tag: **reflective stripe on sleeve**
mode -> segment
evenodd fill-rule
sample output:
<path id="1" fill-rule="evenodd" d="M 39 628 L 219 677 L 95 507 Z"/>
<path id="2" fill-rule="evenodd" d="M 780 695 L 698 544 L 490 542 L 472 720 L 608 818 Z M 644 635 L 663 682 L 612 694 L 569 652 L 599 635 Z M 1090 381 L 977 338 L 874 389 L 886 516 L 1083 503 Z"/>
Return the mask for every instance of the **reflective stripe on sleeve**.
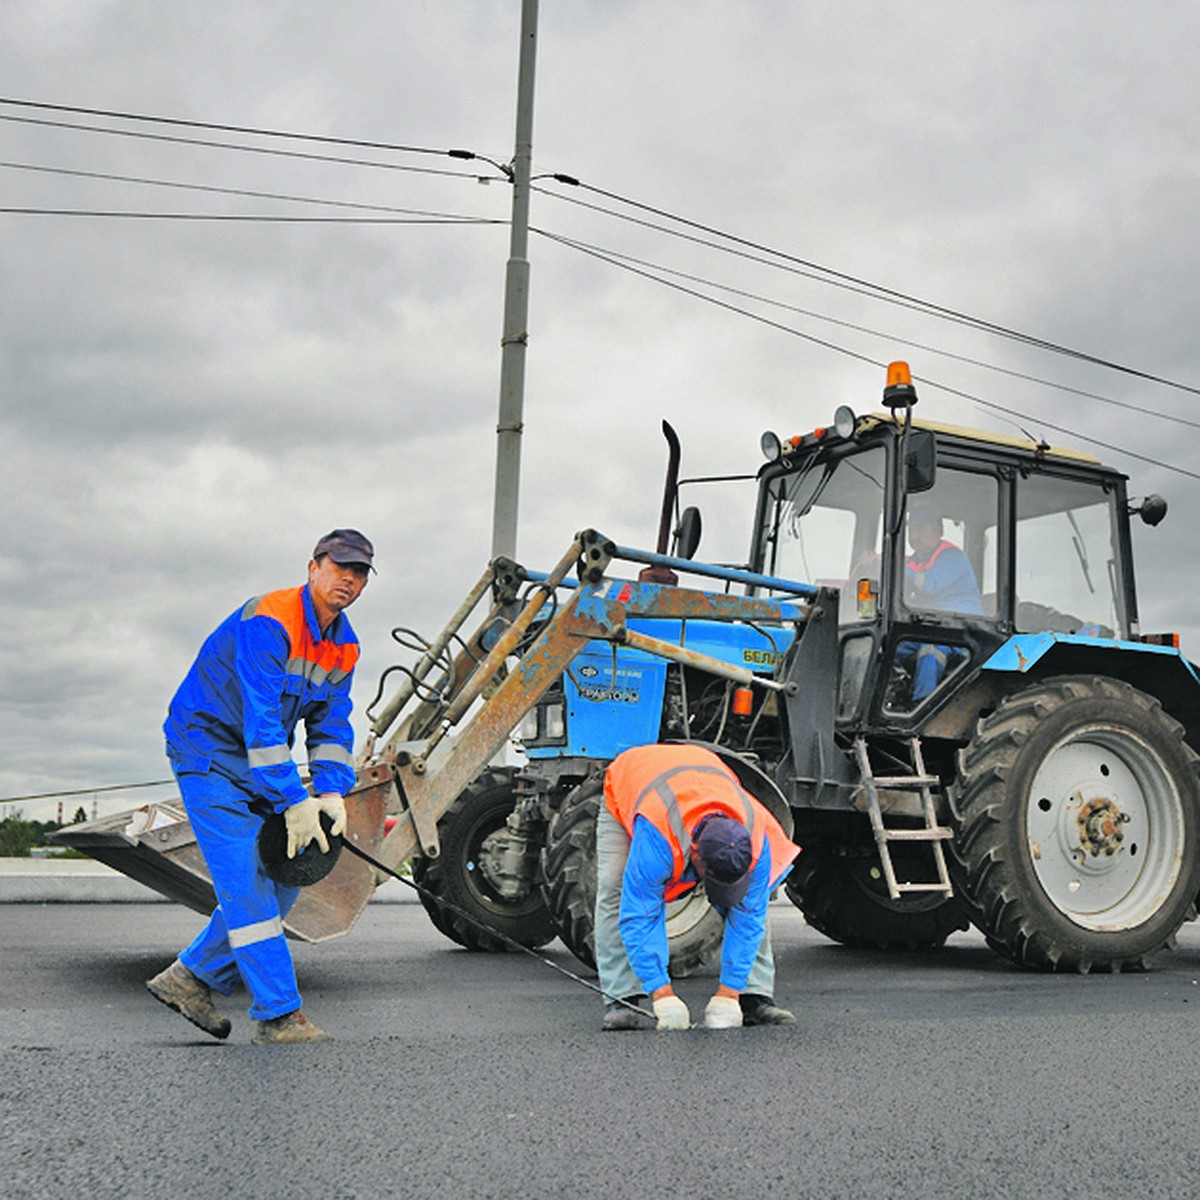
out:
<path id="1" fill-rule="evenodd" d="M 285 744 L 272 746 L 247 748 L 247 757 L 250 768 L 262 768 L 281 764 L 290 760 L 291 754 L 289 747 Z"/>
<path id="2" fill-rule="evenodd" d="M 279 936 L 283 936 L 283 925 L 281 917 L 276 917 L 237 928 L 228 928 L 228 940 L 231 948 L 238 949 Z"/>
<path id="3" fill-rule="evenodd" d="M 315 662 L 302 656 L 296 656 L 289 659 L 286 665 L 286 673 L 290 676 L 299 676 L 317 687 L 328 682 L 332 687 L 342 683 L 348 676 L 350 672 L 340 667 L 326 668 Z"/>
<path id="4" fill-rule="evenodd" d="M 330 762 L 350 766 L 354 765 L 352 752 L 339 744 L 333 743 L 323 743 L 312 748 L 309 753 L 310 761 Z"/>

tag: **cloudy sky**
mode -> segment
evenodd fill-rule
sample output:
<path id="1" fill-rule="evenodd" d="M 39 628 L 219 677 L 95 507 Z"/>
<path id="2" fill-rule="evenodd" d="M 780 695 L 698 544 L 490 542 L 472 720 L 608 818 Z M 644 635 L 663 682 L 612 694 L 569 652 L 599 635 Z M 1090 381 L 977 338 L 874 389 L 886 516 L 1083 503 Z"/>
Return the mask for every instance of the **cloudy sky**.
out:
<path id="1" fill-rule="evenodd" d="M 397 657 L 393 626 L 436 632 L 489 557 L 509 187 L 491 165 L 446 157 L 456 147 L 505 163 L 513 150 L 520 0 L 256 0 L 0 0 L 0 209 L 1 581 L 8 638 L 0 663 L 0 798 L 162 779 L 162 710 L 207 631 L 248 596 L 301 581 L 314 538 L 334 525 L 356 525 L 377 541 L 379 573 L 352 613 L 365 648 L 356 699 L 369 702 L 379 672 Z M 877 408 L 884 361 L 905 356 L 923 381 L 918 415 L 1013 433 L 1019 427 L 1099 454 L 1172 503 L 1164 525 L 1135 531 L 1144 628 L 1182 630 L 1189 655 L 1200 657 L 1192 550 L 1200 500 L 1196 393 L 1033 349 L 832 285 L 806 262 L 1193 388 L 1200 385 L 1200 123 L 1192 68 L 1200 17 L 1193 0 L 879 3 L 871 0 L 543 0 L 538 43 L 534 171 L 574 175 L 583 189 L 541 179 L 532 200 L 531 291 L 519 559 L 545 569 L 586 525 L 630 544 L 653 544 L 665 457 L 661 419 L 680 431 L 686 475 L 755 471 L 762 429 L 797 432 L 828 420 L 837 404 Z M 34 103 L 408 147 L 402 152 L 29 107 Z"/>

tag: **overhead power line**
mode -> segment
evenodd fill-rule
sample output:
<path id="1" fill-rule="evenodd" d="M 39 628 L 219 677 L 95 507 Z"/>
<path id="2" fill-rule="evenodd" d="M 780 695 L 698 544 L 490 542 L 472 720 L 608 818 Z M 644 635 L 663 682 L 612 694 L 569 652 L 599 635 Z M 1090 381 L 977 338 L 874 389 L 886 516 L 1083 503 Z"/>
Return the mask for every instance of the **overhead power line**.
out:
<path id="1" fill-rule="evenodd" d="M 465 150 L 444 149 L 387 142 L 278 130 L 266 128 L 179 118 L 0 97 L 0 105 L 39 110 L 197 129 L 370 149 L 377 149 L 393 152 L 469 158 L 484 157 Z"/>
<path id="2" fill-rule="evenodd" d="M 374 225 L 504 225 L 506 221 L 499 219 L 448 216 L 434 217 L 394 217 L 378 216 L 344 217 L 269 214 L 232 214 L 185 212 L 160 212 L 89 209 L 67 209 L 9 206 L 0 206 L 0 214 L 35 216 L 105 218 L 109 219 L 246 223 Z"/>
<path id="3" fill-rule="evenodd" d="M 531 227 L 531 231 L 637 275 L 783 332 L 855 360 L 884 370 L 886 362 L 719 299 L 669 279 L 664 279 L 644 269 L 611 257 L 605 253 Z M 1037 427 L 1047 428 L 1095 446 L 1200 481 L 1200 473 L 1170 464 L 1158 458 L 1140 454 L 1123 445 L 1117 445 L 1046 420 L 1044 416 L 1035 416 L 941 383 L 931 377 L 914 375 L 915 381 L 994 411 L 1018 418 Z"/>
<path id="4" fill-rule="evenodd" d="M 1162 413 L 1082 389 L 1061 384 L 887 332 L 837 318 L 633 256 L 611 248 L 605 248 L 541 230 L 535 231 L 565 246 L 601 256 L 615 265 L 632 264 L 688 281 L 846 329 L 881 338 L 1016 378 L 1180 425 L 1200 429 L 1200 422 Z M 337 207 L 454 222 L 475 223 L 489 220 L 462 214 L 449 214 L 317 197 L 227 187 L 35 164 L 0 161 L 0 168 L 223 195 Z M 134 215 L 92 210 L 40 210 L 43 215 L 70 212 L 77 216 Z M 216 219 L 199 214 L 147 214 L 147 219 Z M 221 218 L 235 220 L 274 219 L 265 217 L 234 215 Z"/>
<path id="5" fill-rule="evenodd" d="M 823 265 L 561 173 L 536 175 L 582 190 L 658 220 L 650 220 L 538 187 L 533 190 L 586 208 L 753 261 L 967 327 L 1199 396 L 1200 388 L 1108 360 L 920 298 Z M 0 97 L 0 105 L 290 140 L 367 148 L 400 153 L 439 154 L 462 160 L 481 159 L 511 181 L 511 168 L 476 152 L 297 132 Z M 376 218 L 328 218 L 241 214 L 145 213 L 99 210 L 16 207 L 0 208 L 0 213 L 46 216 L 282 223 L 413 224 L 418 223 L 495 224 L 487 219 L 363 205 L 373 211 L 395 211 L 403 216 Z M 83 129 L 93 132 L 372 167 L 476 178 L 480 177 L 466 172 L 440 171 L 377 161 L 94 126 L 0 113 L 0 120 Z M 1197 423 L 1128 404 L 1081 389 L 1071 388 L 902 338 L 895 340 L 1046 386 L 1191 427 L 1200 427 Z M 650 272 L 637 271 L 648 278 L 839 352 L 871 363 L 875 360 L 671 282 Z M 125 177 L 126 181 L 283 200 L 351 206 L 349 202 L 341 202 Z M 854 325 L 660 267 L 653 268 L 677 276 L 877 336 L 877 331 Z M 629 270 L 637 260 L 614 251 L 604 252 L 568 238 L 559 238 L 561 243 Z M 1003 411 L 1012 411 L 971 396 L 964 397 Z M 75 172 L 100 178 L 121 178 L 100 173 Z M 1104 442 L 1083 438 L 1110 449 Z M 677 230 L 659 222 L 681 226 Z"/>
<path id="6" fill-rule="evenodd" d="M 737 296 L 828 324 L 919 350 L 1061 392 L 1089 399 L 1141 415 L 1200 430 L 1200 421 L 1165 413 L 989 362 L 976 357 L 961 354 L 910 338 L 831 316 L 646 260 L 609 248 L 601 247 L 537 228 L 537 233 L 570 248 L 601 257 L 617 266 L 631 264 Z M 647 273 L 647 278 L 657 282 L 667 282 Z M 692 293 L 699 298 L 705 298 L 702 293 Z"/>
<path id="7" fill-rule="evenodd" d="M 38 118 L 22 117 L 0 113 L 0 121 L 82 131 L 162 143 L 198 146 L 282 158 L 331 163 L 418 174 L 475 180 L 480 178 L 478 172 L 458 171 L 334 155 L 181 136 L 154 133 Z M 503 169 L 498 167 L 497 180 L 503 176 Z M 469 157 L 482 159 L 483 156 L 472 155 Z"/>
<path id="8" fill-rule="evenodd" d="M 861 289 L 881 299 L 897 302 L 932 316 L 967 325 L 984 332 L 1172 388 L 1200 395 L 1200 387 L 1189 385 L 1078 350 L 965 313 L 834 269 L 668 211 L 580 181 L 569 175 L 555 174 L 549 177 L 568 186 L 576 186 L 616 202 L 755 251 L 769 255 L 827 278 L 831 281 Z"/>
<path id="9" fill-rule="evenodd" d="M 814 273 L 819 278 L 857 289 L 883 300 L 903 304 L 928 315 L 966 325 L 987 333 L 1199 396 L 1200 388 L 1091 354 L 854 276 L 593 184 L 566 173 L 556 172 L 537 176 L 586 191 L 626 207 L 655 216 Z M 235 133 L 245 135 L 416 154 L 442 155 L 463 160 L 483 160 L 511 180 L 511 168 L 475 151 L 431 147 L 198 120 L 0 96 L 0 106 L 100 117 L 116 120 Z M 102 127 L 16 117 L 0 113 L 0 119 L 79 128 L 97 132 L 213 146 L 220 148 L 292 156 L 295 152 L 229 143 L 218 143 Z M 368 166 L 405 169 L 402 165 L 300 153 L 295 156 Z M 616 217 L 623 215 L 597 206 L 591 206 Z M 444 172 L 472 177 L 468 173 Z"/>
<path id="10" fill-rule="evenodd" d="M 367 203 L 218 186 L 86 170 L 64 168 L 35 164 L 0 161 L 0 168 L 10 169 L 111 182 L 118 182 L 248 198 L 265 199 L 404 215 L 462 221 L 468 223 L 487 221 L 492 219 L 462 214 L 452 214 Z"/>
<path id="11" fill-rule="evenodd" d="M 0 804 L 9 804 L 39 800 L 69 798 L 105 792 L 121 791 L 162 786 L 175 783 L 174 779 L 161 780 L 83 788 L 79 789 L 31 794 L 0 798 Z"/>

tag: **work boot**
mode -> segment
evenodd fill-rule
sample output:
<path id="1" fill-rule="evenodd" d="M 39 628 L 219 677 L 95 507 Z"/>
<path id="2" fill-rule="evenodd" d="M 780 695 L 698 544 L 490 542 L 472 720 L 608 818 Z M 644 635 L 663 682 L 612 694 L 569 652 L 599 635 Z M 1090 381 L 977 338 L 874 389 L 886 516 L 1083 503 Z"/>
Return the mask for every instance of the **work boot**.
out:
<path id="1" fill-rule="evenodd" d="M 147 988 L 156 999 L 178 1012 L 195 1025 L 216 1038 L 225 1039 L 231 1032 L 231 1022 L 216 1012 L 210 987 L 194 975 L 180 960 L 176 959 L 170 966 L 146 983 Z"/>
<path id="2" fill-rule="evenodd" d="M 646 997 L 641 993 L 624 998 L 625 1003 L 614 1001 L 606 1004 L 602 1027 L 602 1031 L 619 1031 L 638 1030 L 648 1028 L 647 1022 L 653 1019 L 653 1014 L 641 1005 Z M 638 1013 L 631 1011 L 625 1004 L 637 1005 Z"/>
<path id="3" fill-rule="evenodd" d="M 306 1018 L 299 1009 L 276 1018 L 258 1021 L 257 1030 L 252 1039 L 253 1044 L 304 1044 L 330 1039 L 329 1035 Z"/>
<path id="4" fill-rule="evenodd" d="M 744 1026 L 765 1025 L 789 1025 L 797 1023 L 793 1013 L 776 1005 L 772 997 L 760 995 L 744 995 L 739 996 Z"/>

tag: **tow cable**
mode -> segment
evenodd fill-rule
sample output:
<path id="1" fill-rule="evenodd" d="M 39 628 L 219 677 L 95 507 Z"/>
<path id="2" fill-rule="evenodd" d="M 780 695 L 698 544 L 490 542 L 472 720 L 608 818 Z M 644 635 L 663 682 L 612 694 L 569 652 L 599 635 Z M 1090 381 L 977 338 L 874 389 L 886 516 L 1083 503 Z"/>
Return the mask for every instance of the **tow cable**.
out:
<path id="1" fill-rule="evenodd" d="M 602 989 L 482 921 L 456 904 L 426 888 L 381 862 L 344 836 L 332 834 L 332 818 L 323 812 L 319 819 L 329 847 L 323 852 L 314 839 L 294 857 L 287 856 L 288 834 L 283 814 L 271 814 L 265 817 L 257 838 L 260 861 L 269 878 L 288 886 L 304 888 L 322 880 L 335 866 L 343 847 L 380 872 L 395 879 L 509 947 L 519 950 L 578 984 L 602 996 L 606 1001 L 618 1004 L 648 1019 L 653 1019 L 653 1014 L 624 998 L 610 995 Z"/>
<path id="2" fill-rule="evenodd" d="M 652 1013 L 621 997 L 612 996 L 600 987 L 483 922 L 454 903 L 440 896 L 382 863 L 343 836 L 341 840 L 342 846 L 377 870 L 390 876 L 460 917 L 478 929 L 501 941 L 507 946 L 520 951 L 578 984 L 598 994 L 608 1002 L 618 1004 L 648 1019 L 653 1019 Z"/>

